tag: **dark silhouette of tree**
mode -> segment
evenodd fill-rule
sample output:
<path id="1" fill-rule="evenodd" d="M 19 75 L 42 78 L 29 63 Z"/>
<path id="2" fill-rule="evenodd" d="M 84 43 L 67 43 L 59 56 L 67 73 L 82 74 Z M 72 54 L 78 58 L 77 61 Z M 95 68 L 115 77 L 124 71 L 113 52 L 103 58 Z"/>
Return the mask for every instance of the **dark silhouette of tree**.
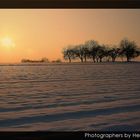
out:
<path id="1" fill-rule="evenodd" d="M 106 55 L 106 50 L 105 45 L 99 45 L 97 50 L 96 59 L 97 62 L 102 62 L 102 60 Z"/>
<path id="2" fill-rule="evenodd" d="M 45 57 L 41 59 L 41 62 L 45 62 L 48 63 L 49 61 L 49 59 Z"/>
<path id="3" fill-rule="evenodd" d="M 22 63 L 45 63 L 50 61 L 48 59 L 44 57 L 45 58 L 43 58 L 40 60 L 36 60 L 24 59 L 21 60 Z"/>
<path id="4" fill-rule="evenodd" d="M 88 41 L 87 42 L 86 40 L 85 45 L 88 49 L 87 55 L 90 59 L 91 57 L 94 63 L 97 61 L 95 61 L 97 54 L 98 46 L 99 46 L 97 41 L 91 40 Z"/>
<path id="5" fill-rule="evenodd" d="M 63 52 L 63 56 L 65 60 L 69 60 L 70 64 L 71 62 L 71 60 L 75 58 L 74 49 L 73 50 L 72 46 L 68 46 L 67 48 L 64 48 L 62 54 Z"/>
<path id="6" fill-rule="evenodd" d="M 84 45 L 82 44 L 78 45 L 77 45 L 73 48 L 75 56 L 75 57 L 79 58 L 81 61 L 82 63 L 84 61 L 85 55 Z"/>
<path id="7" fill-rule="evenodd" d="M 135 53 L 135 57 L 136 57 L 140 56 L 140 48 L 137 48 L 137 49 Z"/>
<path id="8" fill-rule="evenodd" d="M 22 63 L 26 63 L 31 61 L 29 59 L 25 59 L 25 58 L 21 60 Z"/>
<path id="9" fill-rule="evenodd" d="M 62 62 L 61 59 L 55 59 L 57 60 L 52 60 L 52 63 L 61 63 Z"/>
<path id="10" fill-rule="evenodd" d="M 72 59 L 76 59 L 76 58 L 80 59 L 81 62 L 86 62 L 88 58 L 93 60 L 93 62 L 102 62 L 103 60 L 106 61 L 110 61 L 115 62 L 116 58 L 119 57 L 123 60 L 123 59 L 125 56 L 128 62 L 133 58 L 140 56 L 140 49 L 139 49 L 134 41 L 130 41 L 127 39 L 125 39 L 120 42 L 119 48 L 115 46 L 115 45 L 111 47 L 108 45 L 102 45 L 98 44 L 98 42 L 94 40 L 90 40 L 85 42 L 84 44 L 69 46 L 68 47 L 63 49 L 63 53 L 64 59 L 69 60 L 70 63 Z M 30 60 L 26 59 L 28 60 L 22 60 L 27 62 Z"/>
<path id="11" fill-rule="evenodd" d="M 84 44 L 82 47 L 84 57 L 83 55 L 85 63 L 87 60 L 88 57 L 89 59 L 90 53 L 89 54 L 90 51 L 88 46 Z"/>
<path id="12" fill-rule="evenodd" d="M 130 41 L 127 39 L 123 39 L 122 41 L 121 39 L 120 45 L 121 53 L 120 54 L 125 56 L 127 60 L 127 62 L 131 61 L 131 59 L 132 59 L 139 56 L 139 51 L 137 46 L 135 42 L 134 41 Z"/>
<path id="13" fill-rule="evenodd" d="M 121 48 L 119 48 L 118 57 L 120 57 L 120 58 L 123 63 L 125 56 Z"/>
<path id="14" fill-rule="evenodd" d="M 108 50 L 108 54 L 111 58 L 113 63 L 114 61 L 115 63 L 116 58 L 120 55 L 119 54 L 120 49 L 115 46 L 114 46 Z"/>

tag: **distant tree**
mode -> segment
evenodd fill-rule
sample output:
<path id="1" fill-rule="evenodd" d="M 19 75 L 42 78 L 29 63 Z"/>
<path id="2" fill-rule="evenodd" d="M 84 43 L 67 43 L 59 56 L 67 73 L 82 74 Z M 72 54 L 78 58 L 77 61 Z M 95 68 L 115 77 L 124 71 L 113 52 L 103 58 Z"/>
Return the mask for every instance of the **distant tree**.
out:
<path id="1" fill-rule="evenodd" d="M 75 56 L 74 51 L 72 46 L 68 46 L 67 48 L 64 48 L 62 54 L 63 52 L 63 56 L 65 60 L 69 60 L 70 64 L 71 62 L 71 60 L 75 58 Z"/>
<path id="2" fill-rule="evenodd" d="M 130 41 L 127 39 L 123 39 L 120 43 L 119 47 L 116 47 L 115 45 L 112 47 L 111 47 L 107 45 L 102 45 L 98 44 L 98 42 L 94 40 L 90 40 L 85 42 L 84 44 L 69 46 L 63 49 L 63 55 L 65 60 L 69 60 L 70 63 L 73 60 L 71 59 L 76 59 L 76 58 L 80 59 L 81 62 L 87 61 L 87 59 L 92 59 L 94 63 L 95 62 L 100 62 L 105 61 L 103 60 L 115 62 L 116 58 L 119 57 L 123 60 L 123 59 L 125 56 L 128 62 L 132 59 L 136 57 L 140 56 L 140 49 L 139 49 L 134 41 Z M 27 62 L 30 60 L 26 59 L 28 60 L 22 60 Z"/>
<path id="3" fill-rule="evenodd" d="M 90 56 L 89 52 L 90 52 L 89 48 L 85 43 L 82 47 L 84 60 L 86 62 L 88 57 Z"/>
<path id="4" fill-rule="evenodd" d="M 49 59 L 45 57 L 41 59 L 41 62 L 45 62 L 48 63 L 49 61 Z"/>
<path id="5" fill-rule="evenodd" d="M 22 59 L 21 62 L 24 63 L 30 62 L 32 60 L 26 59 Z"/>
<path id="6" fill-rule="evenodd" d="M 120 54 L 126 57 L 127 61 L 128 62 L 132 60 L 130 59 L 132 59 L 139 56 L 139 51 L 137 46 L 135 42 L 134 41 L 130 41 L 127 39 L 123 39 L 122 41 L 121 39 L 120 45 L 121 53 Z"/>
<path id="7" fill-rule="evenodd" d="M 116 58 L 120 55 L 119 54 L 120 49 L 115 46 L 114 46 L 108 50 L 108 56 L 110 56 L 112 60 L 112 62 L 115 62 Z"/>
<path id="8" fill-rule="evenodd" d="M 97 41 L 91 40 L 88 41 L 87 42 L 86 40 L 85 45 L 88 49 L 87 55 L 90 59 L 91 57 L 94 63 L 97 55 L 98 46 L 99 46 Z"/>
<path id="9" fill-rule="evenodd" d="M 121 48 L 119 48 L 118 57 L 122 60 L 120 61 L 124 61 L 125 55 Z"/>
<path id="10" fill-rule="evenodd" d="M 102 62 L 102 60 L 106 55 L 106 49 L 105 45 L 99 45 L 97 49 L 96 60 L 98 62 Z"/>
<path id="11" fill-rule="evenodd" d="M 84 45 L 82 44 L 78 45 L 77 45 L 73 48 L 75 56 L 75 57 L 80 59 L 81 62 L 85 61 L 84 60 L 85 54 Z"/>
<path id="12" fill-rule="evenodd" d="M 52 60 L 52 63 L 61 63 L 62 62 L 61 59 L 55 59 L 57 60 Z"/>
<path id="13" fill-rule="evenodd" d="M 136 57 L 140 56 L 140 48 L 137 48 L 136 52 L 135 53 Z"/>
<path id="14" fill-rule="evenodd" d="M 21 62 L 24 63 L 41 63 L 48 62 L 50 61 L 46 58 L 42 58 L 41 60 L 36 60 L 26 59 L 22 59 Z"/>
<path id="15" fill-rule="evenodd" d="M 109 62 L 111 58 L 109 53 L 110 49 L 111 49 L 109 45 L 105 45 L 104 56 L 105 59 L 104 60 L 108 62 Z"/>
<path id="16" fill-rule="evenodd" d="M 24 63 L 26 62 L 26 59 L 22 59 L 21 62 Z"/>
<path id="17" fill-rule="evenodd" d="M 62 59 L 58 59 L 54 62 L 59 63 L 63 62 L 60 60 Z"/>

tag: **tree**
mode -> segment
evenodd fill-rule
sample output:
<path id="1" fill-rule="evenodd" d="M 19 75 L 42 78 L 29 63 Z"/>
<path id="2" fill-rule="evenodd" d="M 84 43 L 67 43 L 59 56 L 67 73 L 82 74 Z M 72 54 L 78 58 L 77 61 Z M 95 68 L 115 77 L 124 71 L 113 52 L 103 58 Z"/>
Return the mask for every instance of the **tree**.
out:
<path id="1" fill-rule="evenodd" d="M 106 49 L 105 45 L 99 45 L 97 49 L 96 60 L 98 62 L 102 62 L 103 57 L 107 56 L 106 55 Z"/>
<path id="2" fill-rule="evenodd" d="M 76 45 L 73 49 L 75 56 L 76 57 L 78 57 L 81 61 L 82 63 L 83 61 L 85 56 L 84 45 L 82 44 L 78 45 Z"/>
<path id="3" fill-rule="evenodd" d="M 84 57 L 83 55 L 84 59 L 85 63 L 86 62 L 88 57 L 89 57 L 89 53 L 90 51 L 88 46 L 84 44 L 82 47 Z"/>
<path id="4" fill-rule="evenodd" d="M 49 59 L 45 57 L 41 59 L 41 63 L 42 62 L 48 63 L 49 61 Z"/>
<path id="5" fill-rule="evenodd" d="M 123 41 L 122 39 L 120 43 L 121 55 L 124 55 L 126 57 L 127 61 L 128 62 L 132 60 L 130 59 L 132 59 L 139 56 L 139 51 L 137 46 L 135 42 L 134 41 L 130 41 L 127 39 L 123 39 Z"/>
<path id="6" fill-rule="evenodd" d="M 108 50 L 108 54 L 111 58 L 113 63 L 114 61 L 115 63 L 116 58 L 120 55 L 119 54 L 120 49 L 115 46 L 114 46 Z"/>
<path id="7" fill-rule="evenodd" d="M 30 60 L 28 59 L 22 59 L 21 62 L 24 63 L 30 62 Z"/>
<path id="8" fill-rule="evenodd" d="M 52 63 L 61 63 L 62 62 L 61 59 L 57 58 L 59 59 L 53 60 L 52 59 Z"/>
<path id="9" fill-rule="evenodd" d="M 136 57 L 140 56 L 140 48 L 137 48 L 136 53 L 135 51 L 135 55 Z"/>
<path id="10" fill-rule="evenodd" d="M 102 45 L 98 44 L 98 42 L 94 40 L 90 40 L 85 42 L 84 44 L 69 46 L 63 49 L 63 53 L 64 59 L 69 60 L 70 63 L 72 59 L 76 59 L 76 58 L 80 59 L 81 62 L 86 62 L 88 58 L 92 59 L 94 63 L 95 62 L 102 62 L 103 60 L 108 61 L 116 62 L 115 61 L 117 57 L 120 57 L 123 61 L 123 59 L 125 56 L 128 62 L 132 59 L 136 57 L 140 56 L 140 49 L 139 49 L 134 41 L 129 41 L 128 39 L 124 39 L 120 42 L 119 47 L 116 47 L 115 45 L 111 47 L 107 45 Z M 23 62 L 26 61 L 28 62 L 30 60 L 23 60 Z"/>
<path id="11" fill-rule="evenodd" d="M 91 58 L 92 58 L 92 59 L 95 64 L 95 59 L 97 55 L 98 46 L 99 46 L 97 41 L 91 40 L 88 41 L 87 42 L 86 40 L 85 45 L 88 49 L 87 56 Z"/>
<path id="12" fill-rule="evenodd" d="M 71 62 L 71 60 L 75 58 L 74 50 L 73 50 L 72 46 L 68 46 L 67 48 L 64 48 L 62 54 L 63 52 L 63 56 L 65 60 L 69 60 L 70 64 Z"/>

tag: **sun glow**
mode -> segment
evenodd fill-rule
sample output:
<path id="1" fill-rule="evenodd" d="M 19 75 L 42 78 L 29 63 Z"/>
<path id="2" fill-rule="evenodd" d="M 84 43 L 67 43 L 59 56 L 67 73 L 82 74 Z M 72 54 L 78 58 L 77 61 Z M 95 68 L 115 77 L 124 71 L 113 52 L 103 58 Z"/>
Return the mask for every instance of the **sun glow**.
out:
<path id="1" fill-rule="evenodd" d="M 7 48 L 15 47 L 15 44 L 11 38 L 7 37 L 3 38 L 1 41 L 1 45 L 4 47 L 9 47 Z"/>

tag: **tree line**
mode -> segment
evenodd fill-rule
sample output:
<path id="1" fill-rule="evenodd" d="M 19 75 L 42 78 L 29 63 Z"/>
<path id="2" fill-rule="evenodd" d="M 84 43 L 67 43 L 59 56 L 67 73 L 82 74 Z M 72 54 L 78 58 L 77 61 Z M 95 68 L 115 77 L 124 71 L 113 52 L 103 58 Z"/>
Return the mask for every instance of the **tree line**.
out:
<path id="1" fill-rule="evenodd" d="M 117 58 L 121 58 L 122 61 L 125 57 L 127 62 L 128 62 L 137 57 L 140 56 L 140 48 L 138 48 L 138 45 L 134 42 L 136 41 L 131 41 L 127 39 L 124 39 L 120 41 L 119 45 L 106 45 L 102 44 L 102 45 L 97 42 L 98 41 L 92 40 L 87 41 L 83 44 L 75 45 L 68 46 L 64 48 L 62 52 L 63 54 L 64 59 L 70 61 L 68 62 L 72 62 L 72 60 L 74 60 L 78 59 L 82 62 L 86 62 L 88 60 L 92 60 L 95 64 L 95 62 L 110 61 L 115 62 Z"/>
<path id="2" fill-rule="evenodd" d="M 61 59 L 58 59 L 50 61 L 48 58 L 44 57 L 44 58 L 38 60 L 34 60 L 28 59 L 25 58 L 21 60 L 21 63 L 61 63 Z"/>
<path id="3" fill-rule="evenodd" d="M 26 59 L 22 59 L 21 62 L 24 63 L 41 63 L 48 62 L 50 61 L 46 58 L 41 58 L 43 59 L 37 60 Z"/>

